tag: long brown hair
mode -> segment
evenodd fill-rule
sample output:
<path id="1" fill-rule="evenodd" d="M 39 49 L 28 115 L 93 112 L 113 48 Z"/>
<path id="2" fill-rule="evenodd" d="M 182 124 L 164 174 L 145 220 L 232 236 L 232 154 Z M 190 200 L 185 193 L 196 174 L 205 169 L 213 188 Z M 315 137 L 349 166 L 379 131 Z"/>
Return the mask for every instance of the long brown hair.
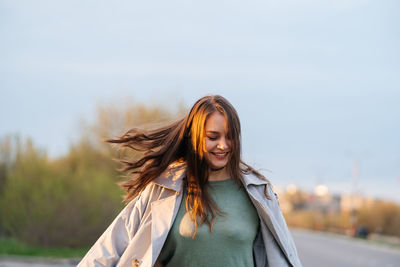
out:
<path id="1" fill-rule="evenodd" d="M 235 109 L 224 97 L 217 95 L 209 95 L 199 99 L 193 106 L 187 116 L 180 120 L 160 128 L 148 131 L 134 128 L 128 131 L 118 138 L 106 140 L 106 142 L 118 144 L 123 147 L 144 152 L 143 156 L 136 160 L 120 160 L 125 166 L 120 170 L 128 173 L 130 179 L 119 184 L 126 190 L 125 201 L 129 201 L 142 191 L 148 184 L 162 174 L 171 163 L 180 160 L 186 162 L 186 178 L 185 182 L 186 202 L 186 208 L 195 225 L 194 238 L 199 223 L 208 223 L 211 232 L 213 219 L 221 212 L 207 190 L 209 171 L 209 166 L 204 156 L 204 140 L 205 136 L 204 129 L 206 120 L 213 112 L 220 112 L 226 119 L 228 126 L 227 138 L 231 140 L 231 153 L 227 168 L 229 173 L 234 181 L 240 184 L 242 174 L 251 172 L 266 180 L 263 176 L 248 165 L 241 161 L 241 130 L 239 118 Z"/>

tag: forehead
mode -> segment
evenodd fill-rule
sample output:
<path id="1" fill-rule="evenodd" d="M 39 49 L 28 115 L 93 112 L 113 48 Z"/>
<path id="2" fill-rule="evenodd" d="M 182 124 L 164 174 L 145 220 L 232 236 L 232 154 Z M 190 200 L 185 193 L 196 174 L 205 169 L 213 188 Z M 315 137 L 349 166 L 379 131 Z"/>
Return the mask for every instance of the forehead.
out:
<path id="1" fill-rule="evenodd" d="M 208 132 L 227 132 L 228 128 L 227 120 L 226 119 L 224 115 L 219 112 L 214 112 L 206 119 L 205 126 L 205 131 Z"/>

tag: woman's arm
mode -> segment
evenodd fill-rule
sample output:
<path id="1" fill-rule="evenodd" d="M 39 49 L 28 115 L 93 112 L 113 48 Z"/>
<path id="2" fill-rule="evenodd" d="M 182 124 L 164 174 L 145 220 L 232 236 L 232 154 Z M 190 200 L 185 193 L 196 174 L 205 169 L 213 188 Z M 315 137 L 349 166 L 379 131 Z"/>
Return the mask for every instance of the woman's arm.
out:
<path id="1" fill-rule="evenodd" d="M 140 201 L 139 202 L 140 195 L 128 203 L 128 204 L 120 213 L 90 249 L 78 265 L 78 267 L 91 266 L 91 267 L 98 266 L 115 266 L 124 252 L 132 236 L 136 231 L 140 222 L 141 212 L 139 207 Z"/>

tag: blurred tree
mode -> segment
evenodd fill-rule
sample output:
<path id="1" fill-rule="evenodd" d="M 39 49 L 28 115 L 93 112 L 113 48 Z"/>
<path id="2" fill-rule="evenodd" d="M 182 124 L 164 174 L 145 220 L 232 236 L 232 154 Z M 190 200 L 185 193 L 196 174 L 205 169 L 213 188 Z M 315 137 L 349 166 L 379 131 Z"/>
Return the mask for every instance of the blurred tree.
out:
<path id="1" fill-rule="evenodd" d="M 0 139 L 0 195 L 4 187 L 6 181 L 7 175 L 11 167 L 12 163 L 15 159 L 12 159 L 12 136 L 8 135 L 3 138 Z"/>
<path id="2" fill-rule="evenodd" d="M 112 149 L 110 145 L 103 142 L 104 139 L 114 138 L 121 135 L 128 130 L 134 127 L 148 129 L 159 126 L 183 116 L 188 111 L 182 103 L 178 104 L 173 113 L 173 109 L 164 107 L 159 105 L 147 105 L 139 103 L 135 103 L 132 99 L 126 99 L 118 104 L 98 105 L 96 115 L 94 122 L 86 122 L 85 120 L 81 120 L 82 137 L 88 140 L 98 148 L 107 153 L 115 153 Z"/>
<path id="3" fill-rule="evenodd" d="M 12 168 L 6 169 L 6 177 L 3 189 L 0 196 L 1 224 L 7 232 L 13 235 L 17 233 L 19 229 L 24 229 L 27 223 L 26 219 L 31 215 L 31 206 L 34 205 L 36 200 L 42 197 L 37 191 L 33 190 L 37 186 L 42 184 L 43 180 L 49 173 L 47 163 L 46 155 L 43 151 L 36 149 L 33 145 L 32 141 L 28 139 L 24 142 L 20 141 L 20 139 L 16 138 L 15 147 L 8 146 L 12 150 L 10 154 L 16 154 Z M 34 216 L 43 216 L 43 210 Z M 40 174 L 40 179 L 35 178 Z"/>
<path id="4" fill-rule="evenodd" d="M 0 198 L 4 190 L 8 175 L 10 171 L 13 167 L 15 160 L 15 148 L 16 144 L 18 144 L 20 139 L 18 135 L 8 135 L 0 139 Z M 3 221 L 2 218 L 4 215 L 0 217 L 0 236 L 8 235 L 8 233 L 3 225 Z M 2 210 L 0 208 L 0 215 L 2 214 Z"/>
<path id="5" fill-rule="evenodd" d="M 183 107 L 174 115 L 166 109 L 161 107 L 137 104 L 126 106 L 120 105 L 116 107 L 112 105 L 98 107 L 96 120 L 91 123 L 86 123 L 78 141 L 71 145 L 67 155 L 53 160 L 49 159 L 44 151 L 35 147 L 30 139 L 23 142 L 16 138 L 15 146 L 9 137 L 0 140 L 0 215 L 0 229 L 19 240 L 29 244 L 48 246 L 68 246 L 73 247 L 90 245 L 96 240 L 122 208 L 122 191 L 116 184 L 120 179 L 116 170 L 117 164 L 112 158 L 136 155 L 128 151 L 114 151 L 109 144 L 102 143 L 103 139 L 118 136 L 131 127 L 150 127 L 160 123 L 174 119 L 180 115 Z"/>
<path id="6" fill-rule="evenodd" d="M 367 227 L 371 231 L 387 235 L 394 235 L 400 237 L 400 207 L 397 203 L 381 201 L 376 201 L 375 203 L 367 205 L 362 206 L 358 213 L 358 223 Z"/>

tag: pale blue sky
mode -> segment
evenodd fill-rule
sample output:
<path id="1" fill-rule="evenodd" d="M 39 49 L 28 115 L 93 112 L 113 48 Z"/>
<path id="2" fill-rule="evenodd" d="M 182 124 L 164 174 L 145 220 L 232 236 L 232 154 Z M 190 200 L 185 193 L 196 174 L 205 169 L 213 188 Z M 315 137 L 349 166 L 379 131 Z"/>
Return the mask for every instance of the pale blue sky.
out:
<path id="1" fill-rule="evenodd" d="M 360 167 L 359 189 L 365 194 L 400 201 L 400 51 L 400 20 L 398 15 L 400 1 L 327 0 L 219 1 L 15 1 L 0 0 L 0 136 L 15 132 L 31 137 L 53 157 L 62 155 L 77 135 L 79 118 L 91 119 L 97 103 L 113 102 L 124 97 L 132 97 L 138 101 L 175 105 L 181 100 L 188 106 L 205 94 L 221 94 L 233 103 L 240 115 L 243 129 L 243 147 L 245 160 L 257 167 L 272 170 L 265 173 L 277 187 L 294 183 L 305 189 L 310 189 L 321 182 L 327 184 L 333 192 L 350 192 L 351 170 L 354 161 L 358 160 Z"/>

